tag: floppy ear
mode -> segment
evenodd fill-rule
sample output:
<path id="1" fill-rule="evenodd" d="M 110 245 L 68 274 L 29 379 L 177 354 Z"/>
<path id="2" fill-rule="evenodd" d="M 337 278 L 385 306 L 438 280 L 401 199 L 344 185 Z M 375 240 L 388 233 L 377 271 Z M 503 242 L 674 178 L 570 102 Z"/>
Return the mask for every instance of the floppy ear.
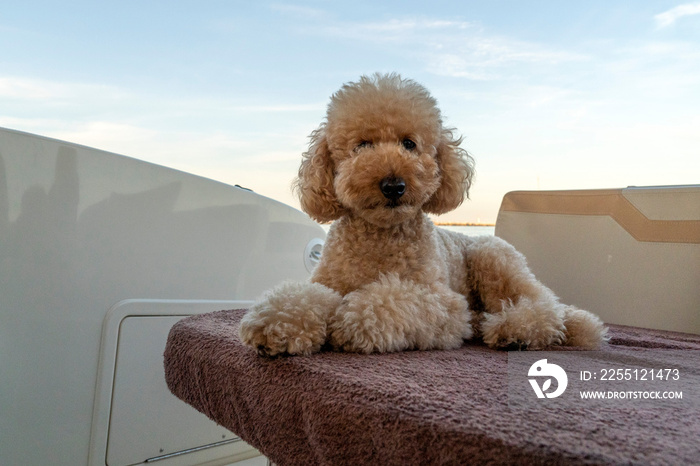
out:
<path id="1" fill-rule="evenodd" d="M 452 130 L 444 129 L 437 149 L 437 161 L 441 178 L 440 186 L 423 207 L 424 212 L 436 214 L 442 214 L 455 209 L 461 204 L 468 195 L 474 173 L 474 162 L 471 156 L 459 146 L 462 141 L 461 137 L 456 138 Z"/>
<path id="2" fill-rule="evenodd" d="M 334 179 L 334 167 L 325 133 L 325 126 L 323 125 L 311 133 L 309 150 L 303 154 L 303 158 L 297 178 L 294 183 L 294 188 L 299 198 L 302 209 L 315 220 L 321 223 L 330 222 L 342 216 L 344 210 L 337 199 L 333 185 Z"/>

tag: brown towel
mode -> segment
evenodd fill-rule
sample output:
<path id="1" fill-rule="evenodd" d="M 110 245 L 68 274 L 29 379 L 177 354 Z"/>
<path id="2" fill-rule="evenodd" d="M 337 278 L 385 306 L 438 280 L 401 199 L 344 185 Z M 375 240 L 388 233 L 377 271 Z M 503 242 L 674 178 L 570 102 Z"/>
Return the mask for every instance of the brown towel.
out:
<path id="1" fill-rule="evenodd" d="M 166 382 L 174 394 L 245 440 L 279 465 L 446 464 L 696 464 L 700 455 L 700 412 L 683 404 L 664 404 L 663 408 L 643 403 L 631 404 L 608 403 L 603 409 L 530 410 L 508 405 L 508 354 L 472 341 L 453 351 L 417 351 L 369 355 L 323 352 L 307 357 L 262 358 L 239 342 L 236 331 L 244 309 L 188 317 L 172 327 L 165 353 Z M 610 326 L 611 343 L 602 351 L 633 356 L 653 348 L 686 350 L 696 377 L 700 374 L 700 336 L 616 326 Z"/>

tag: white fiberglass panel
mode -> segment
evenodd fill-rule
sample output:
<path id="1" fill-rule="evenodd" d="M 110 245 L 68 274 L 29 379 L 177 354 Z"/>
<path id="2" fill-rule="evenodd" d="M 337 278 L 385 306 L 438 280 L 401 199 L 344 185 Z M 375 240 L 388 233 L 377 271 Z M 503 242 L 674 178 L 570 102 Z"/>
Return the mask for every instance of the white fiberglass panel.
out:
<path id="1" fill-rule="evenodd" d="M 182 317 L 168 316 L 147 316 L 143 317 L 127 317 L 122 321 L 119 332 L 107 450 L 107 465 L 112 466 L 122 466 L 141 463 L 148 459 L 160 457 L 186 450 L 237 438 L 233 433 L 219 426 L 174 396 L 166 396 L 168 391 L 163 374 L 163 354 L 169 330 Z M 240 447 L 251 449 L 240 441 Z"/>
<path id="2" fill-rule="evenodd" d="M 0 465 L 48 464 L 67 465 L 87 464 L 102 322 L 114 303 L 129 299 L 254 300 L 266 289 L 286 279 L 304 280 L 309 277 L 303 254 L 311 240 L 325 237 L 324 231 L 295 209 L 243 189 L 100 150 L 0 128 L 0 439 Z"/>

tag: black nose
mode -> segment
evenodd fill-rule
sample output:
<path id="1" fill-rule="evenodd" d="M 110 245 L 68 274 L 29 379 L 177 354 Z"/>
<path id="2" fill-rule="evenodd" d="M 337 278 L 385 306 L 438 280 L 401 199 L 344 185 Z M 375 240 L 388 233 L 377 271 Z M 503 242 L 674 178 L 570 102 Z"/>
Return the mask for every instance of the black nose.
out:
<path id="1" fill-rule="evenodd" d="M 405 181 L 401 178 L 391 176 L 384 179 L 380 182 L 380 188 L 383 195 L 388 199 L 394 201 L 398 200 L 401 196 L 405 193 L 406 187 Z"/>

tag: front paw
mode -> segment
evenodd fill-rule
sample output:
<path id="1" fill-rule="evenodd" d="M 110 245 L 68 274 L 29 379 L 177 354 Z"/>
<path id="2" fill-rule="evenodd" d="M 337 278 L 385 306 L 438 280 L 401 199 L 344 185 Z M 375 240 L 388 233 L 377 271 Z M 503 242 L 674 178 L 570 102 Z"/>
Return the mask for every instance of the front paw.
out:
<path id="1" fill-rule="evenodd" d="M 576 308 L 572 306 L 566 306 L 564 313 L 564 321 L 566 328 L 566 340 L 565 344 L 569 346 L 575 346 L 587 349 L 595 349 L 608 340 L 608 330 L 600 319 L 595 315 L 587 311 Z"/>
<path id="2" fill-rule="evenodd" d="M 326 321 L 328 313 L 339 305 L 342 298 L 338 293 L 322 285 L 313 283 L 285 283 L 266 293 L 263 299 L 250 308 L 241 321 L 239 329 L 239 337 L 243 343 L 255 349 L 262 356 L 275 356 L 280 354 L 307 355 L 319 351 L 326 339 Z"/>
<path id="3" fill-rule="evenodd" d="M 490 348 L 508 350 L 538 350 L 563 343 L 565 336 L 565 328 L 561 308 L 548 302 L 536 302 L 522 296 L 515 304 L 508 302 L 504 303 L 502 311 L 495 313 L 484 313 L 481 322 L 481 333 L 484 341 Z"/>
<path id="4" fill-rule="evenodd" d="M 394 274 L 380 276 L 380 279 L 346 295 L 343 299 L 342 304 L 329 315 L 328 326 L 328 341 L 336 349 L 345 351 L 362 353 L 402 351 L 408 349 L 453 349 L 461 346 L 463 340 L 472 337 L 471 316 L 465 297 L 451 291 L 445 287 L 425 285 L 409 281 L 404 281 Z"/>
<path id="5" fill-rule="evenodd" d="M 293 355 L 297 354 L 307 355 L 318 351 L 325 336 L 325 324 L 307 326 L 306 330 L 301 322 L 285 321 L 276 317 L 277 311 L 274 307 L 268 307 L 262 303 L 250 309 L 241 322 L 239 330 L 239 335 L 242 342 L 256 350 L 259 355 L 271 357 L 286 353 Z"/>
<path id="6" fill-rule="evenodd" d="M 399 351 L 407 348 L 402 344 L 403 338 L 395 338 L 394 331 L 380 320 L 374 307 L 363 302 L 351 293 L 350 293 L 339 307 L 330 314 L 328 328 L 328 341 L 335 350 L 368 354 L 374 352 Z"/>

